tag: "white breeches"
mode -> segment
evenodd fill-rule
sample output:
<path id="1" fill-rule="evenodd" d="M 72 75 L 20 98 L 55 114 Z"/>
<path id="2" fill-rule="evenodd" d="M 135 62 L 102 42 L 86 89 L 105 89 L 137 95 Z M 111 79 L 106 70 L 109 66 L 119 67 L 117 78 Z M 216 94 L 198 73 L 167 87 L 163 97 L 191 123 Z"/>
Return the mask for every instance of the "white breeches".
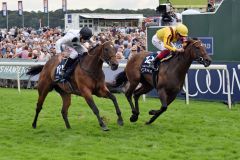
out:
<path id="1" fill-rule="evenodd" d="M 69 57 L 72 59 L 74 59 L 78 57 L 78 54 L 82 54 L 81 55 L 86 52 L 88 52 L 88 51 L 84 46 L 80 46 L 78 47 L 78 51 L 72 47 L 68 46 L 65 46 L 64 51 L 67 53 L 69 53 Z"/>
<path id="2" fill-rule="evenodd" d="M 152 44 L 160 51 L 166 50 L 166 47 L 165 49 L 164 45 L 163 41 L 162 41 L 158 39 L 156 33 L 152 38 Z"/>
<path id="3" fill-rule="evenodd" d="M 65 46 L 64 51 L 64 52 L 68 53 L 70 58 L 73 59 L 77 58 L 78 54 L 78 52 L 73 48 L 69 46 Z"/>

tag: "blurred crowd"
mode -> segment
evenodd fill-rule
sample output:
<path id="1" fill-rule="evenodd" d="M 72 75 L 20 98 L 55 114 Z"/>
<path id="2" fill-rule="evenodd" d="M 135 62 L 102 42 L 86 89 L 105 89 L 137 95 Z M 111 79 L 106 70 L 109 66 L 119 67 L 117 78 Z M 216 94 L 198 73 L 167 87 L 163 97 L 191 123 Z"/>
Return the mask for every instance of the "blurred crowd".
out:
<path id="1" fill-rule="evenodd" d="M 6 29 L 0 29 L 0 58 L 15 59 L 34 59 L 37 61 L 47 61 L 56 54 L 55 43 L 60 38 L 64 35 L 64 31 L 58 28 L 50 28 L 44 27 L 37 30 L 33 28 L 18 28 L 14 27 L 8 30 Z M 103 32 L 93 36 L 93 41 L 98 42 L 100 36 L 104 36 L 112 41 L 114 44 L 116 55 L 116 57 L 119 61 L 123 60 L 127 60 L 135 54 L 137 54 L 146 49 L 146 37 L 145 33 L 142 29 L 138 28 L 120 27 L 111 27 Z M 0 87 L 4 87 L 17 88 L 17 81 L 8 79 L 0 79 Z M 21 83 L 21 88 L 35 88 L 37 83 L 32 81 L 22 80 Z"/>
<path id="2" fill-rule="evenodd" d="M 32 28 L 18 28 L 14 27 L 8 30 L 6 29 L 0 29 L 0 58 L 12 58 L 31 59 L 35 59 L 41 61 L 46 61 L 56 54 L 55 45 L 56 41 L 64 35 L 64 31 L 58 28 L 50 28 L 44 27 L 37 30 Z M 115 46 L 116 54 L 117 59 L 128 59 L 133 54 L 138 53 L 142 50 L 145 50 L 146 46 L 146 37 L 145 32 L 141 29 L 137 28 L 119 27 L 112 27 L 103 32 L 93 36 L 93 41 L 98 41 L 99 35 L 103 35 L 112 40 Z"/>

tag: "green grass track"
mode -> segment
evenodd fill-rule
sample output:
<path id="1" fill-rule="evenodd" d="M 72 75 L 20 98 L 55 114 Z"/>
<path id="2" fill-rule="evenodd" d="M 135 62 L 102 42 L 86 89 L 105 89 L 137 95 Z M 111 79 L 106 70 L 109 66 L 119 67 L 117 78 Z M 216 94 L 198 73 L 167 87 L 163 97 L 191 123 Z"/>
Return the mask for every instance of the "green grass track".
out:
<path id="1" fill-rule="evenodd" d="M 176 100 L 170 105 L 168 110 L 151 125 L 148 126 L 144 124 L 150 117 L 147 112 L 151 109 L 156 109 L 160 107 L 159 99 L 149 98 L 144 102 L 140 99 L 140 115 L 139 120 L 135 123 L 131 123 L 129 119 L 131 111 L 126 99 L 123 94 L 116 94 L 124 119 L 124 126 L 121 127 L 116 124 L 117 117 L 112 102 L 109 100 L 94 97 L 96 103 L 110 130 L 107 132 L 102 131 L 95 116 L 82 98 L 76 96 L 72 96 L 72 104 L 69 110 L 69 119 L 72 129 L 66 129 L 61 114 L 61 100 L 59 96 L 56 92 L 52 92 L 48 95 L 38 120 L 38 125 L 36 129 L 32 129 L 31 125 L 35 112 L 35 106 L 37 98 L 37 90 L 22 90 L 19 94 L 16 89 L 10 89 L 0 88 L 0 160 L 240 160 L 240 104 L 235 105 L 231 111 L 225 105 L 219 102 L 190 101 L 190 105 L 186 105 L 183 100 Z"/>

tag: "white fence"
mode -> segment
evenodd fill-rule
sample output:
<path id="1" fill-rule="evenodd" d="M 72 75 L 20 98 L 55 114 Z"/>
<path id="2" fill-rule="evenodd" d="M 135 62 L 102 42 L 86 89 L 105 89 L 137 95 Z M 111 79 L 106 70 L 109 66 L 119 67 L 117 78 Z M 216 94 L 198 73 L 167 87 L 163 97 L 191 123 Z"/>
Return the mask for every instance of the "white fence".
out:
<path id="1" fill-rule="evenodd" d="M 231 108 L 231 99 L 230 82 L 230 78 L 229 73 L 227 67 L 227 65 L 213 65 L 215 64 L 208 66 L 210 67 L 205 67 L 202 65 L 198 64 L 194 64 L 190 66 L 190 69 L 201 70 L 221 70 L 225 71 L 226 75 L 227 87 L 227 92 L 228 106 L 230 110 Z M 185 80 L 185 84 L 186 100 L 186 104 L 189 104 L 189 97 L 188 80 L 188 75 L 187 73 Z"/>
<path id="2" fill-rule="evenodd" d="M 202 65 L 196 64 L 192 64 L 190 67 L 190 69 L 210 70 L 222 70 L 226 72 L 227 86 L 227 92 L 228 106 L 230 110 L 231 108 L 231 99 L 230 84 L 229 71 L 228 73 L 227 66 L 225 65 L 210 65 L 210 66 L 206 68 Z M 30 66 L 43 65 L 46 63 L 44 62 L 0 62 L 0 66 L 15 66 L 19 67 L 26 66 Z M 188 75 L 186 75 L 185 82 L 186 101 L 186 104 L 189 104 L 189 96 L 188 79 Z M 18 71 L 17 74 L 18 90 L 20 93 L 20 75 Z M 124 63 L 120 63 L 119 66 L 120 67 L 124 68 L 127 65 Z M 103 67 L 108 67 L 108 65 L 104 63 Z M 238 69 L 240 69 L 240 65 L 238 65 Z M 145 100 L 145 95 L 144 98 Z"/>

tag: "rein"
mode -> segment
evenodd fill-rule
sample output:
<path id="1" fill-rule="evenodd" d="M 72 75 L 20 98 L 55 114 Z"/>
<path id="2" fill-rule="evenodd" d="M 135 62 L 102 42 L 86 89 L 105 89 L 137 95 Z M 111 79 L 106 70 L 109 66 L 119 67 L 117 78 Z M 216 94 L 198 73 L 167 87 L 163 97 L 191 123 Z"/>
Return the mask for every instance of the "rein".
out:
<path id="1" fill-rule="evenodd" d="M 98 44 L 94 47 L 91 49 L 89 50 L 92 51 L 93 49 L 93 54 L 90 54 L 90 52 L 88 52 L 88 56 L 92 56 L 91 57 L 95 55 L 96 55 L 96 50 L 98 46 L 99 46 L 103 47 L 101 49 L 101 53 L 103 53 L 105 52 L 102 50 L 104 49 L 103 46 L 110 41 L 107 41 L 102 44 Z M 92 77 L 92 78 L 97 79 L 95 75 L 97 74 L 97 71 L 90 71 L 86 68 L 83 66 L 82 67 L 82 63 L 80 63 L 80 67 Z M 107 61 L 109 60 L 113 57 L 112 56 L 106 60 L 105 60 L 106 58 L 105 56 L 104 58 L 104 53 L 103 56 L 102 58 L 102 54 L 99 56 L 99 60 L 100 58 L 103 62 L 106 61 L 108 62 L 106 63 L 110 63 Z"/>

